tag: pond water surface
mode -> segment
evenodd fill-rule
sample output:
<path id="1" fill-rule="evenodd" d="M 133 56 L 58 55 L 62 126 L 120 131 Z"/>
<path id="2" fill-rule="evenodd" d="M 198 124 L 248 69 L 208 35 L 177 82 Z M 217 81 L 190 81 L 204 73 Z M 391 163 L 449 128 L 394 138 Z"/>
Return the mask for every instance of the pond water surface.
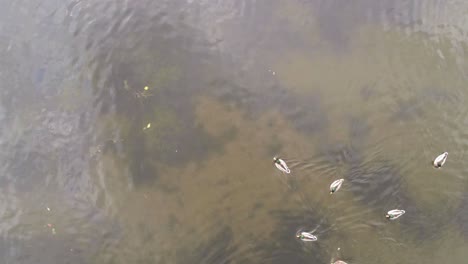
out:
<path id="1" fill-rule="evenodd" d="M 468 124 L 467 83 L 468 1 L 415 0 L 411 1 L 273 0 L 157 0 L 74 0 L 0 0 L 0 262 L 29 264 L 76 263 L 102 264 L 199 263 L 329 263 L 340 258 L 349 263 L 467 263 L 468 255 Z M 294 237 L 297 230 L 314 230 L 317 242 L 303 243 Z M 436 171 L 429 162 L 445 150 L 450 153 L 445 167 Z M 289 164 L 292 173 L 284 176 L 271 162 L 277 154 Z M 395 221 L 387 221 L 384 213 L 398 207 L 407 213 Z M 330 196 L 328 186 L 339 178 L 346 179 L 339 191 Z"/>

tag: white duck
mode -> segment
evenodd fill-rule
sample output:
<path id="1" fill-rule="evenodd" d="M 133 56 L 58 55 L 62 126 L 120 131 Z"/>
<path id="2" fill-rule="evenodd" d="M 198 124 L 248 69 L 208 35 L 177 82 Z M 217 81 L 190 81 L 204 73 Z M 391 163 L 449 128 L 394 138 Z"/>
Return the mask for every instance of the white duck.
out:
<path id="1" fill-rule="evenodd" d="M 347 264 L 347 263 L 341 260 L 338 260 L 332 263 L 333 264 Z"/>
<path id="2" fill-rule="evenodd" d="M 405 214 L 405 210 L 395 209 L 393 210 L 391 210 L 387 212 L 386 217 L 386 218 L 390 220 L 394 220 L 398 218 L 404 214 Z"/>
<path id="3" fill-rule="evenodd" d="M 330 194 L 332 194 L 340 189 L 342 184 L 343 184 L 344 180 L 345 179 L 341 179 L 334 181 L 330 186 Z"/>
<path id="4" fill-rule="evenodd" d="M 445 163 L 448 156 L 448 152 L 445 152 L 436 157 L 434 161 L 433 162 L 433 166 L 437 168 L 441 168 Z"/>
<path id="5" fill-rule="evenodd" d="M 274 157 L 273 160 L 275 164 L 276 167 L 281 171 L 288 174 L 291 172 L 287 165 L 285 161 L 277 157 Z"/>
<path id="6" fill-rule="evenodd" d="M 314 235 L 309 232 L 305 232 L 301 231 L 301 232 L 296 233 L 296 237 L 300 239 L 305 242 L 316 241 L 317 241 L 318 238 Z"/>

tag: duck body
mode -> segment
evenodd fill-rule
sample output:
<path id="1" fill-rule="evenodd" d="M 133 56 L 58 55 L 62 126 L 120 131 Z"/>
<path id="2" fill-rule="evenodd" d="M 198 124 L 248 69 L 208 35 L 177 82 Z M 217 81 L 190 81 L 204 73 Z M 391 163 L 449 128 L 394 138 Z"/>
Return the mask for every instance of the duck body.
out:
<path id="1" fill-rule="evenodd" d="M 344 181 L 344 179 L 340 179 L 335 181 L 330 185 L 330 194 L 332 194 L 340 189 L 342 184 Z"/>
<path id="2" fill-rule="evenodd" d="M 400 217 L 404 214 L 405 214 L 405 210 L 395 209 L 393 210 L 391 210 L 387 212 L 386 217 L 386 218 L 390 220 L 394 220 Z"/>
<path id="3" fill-rule="evenodd" d="M 341 260 L 338 260 L 332 263 L 333 264 L 347 264 L 347 263 Z"/>
<path id="4" fill-rule="evenodd" d="M 296 237 L 305 242 L 317 241 L 318 238 L 314 235 L 309 232 L 298 232 L 296 235 Z"/>
<path id="5" fill-rule="evenodd" d="M 273 160 L 276 167 L 281 171 L 288 174 L 291 172 L 287 165 L 285 161 L 277 157 L 274 157 Z"/>
<path id="6" fill-rule="evenodd" d="M 433 162 L 433 166 L 436 168 L 441 168 L 445 163 L 448 156 L 448 152 L 445 152 L 441 154 L 435 158 Z"/>

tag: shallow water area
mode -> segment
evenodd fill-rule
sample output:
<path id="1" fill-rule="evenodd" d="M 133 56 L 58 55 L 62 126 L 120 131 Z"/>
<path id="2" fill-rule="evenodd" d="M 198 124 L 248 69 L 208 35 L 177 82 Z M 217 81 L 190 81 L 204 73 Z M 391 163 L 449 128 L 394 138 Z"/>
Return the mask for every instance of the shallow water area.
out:
<path id="1" fill-rule="evenodd" d="M 330 263 L 339 259 L 350 263 L 464 263 L 468 257 L 468 181 L 465 160 L 468 147 L 466 89 L 468 66 L 466 62 L 468 29 L 465 16 L 468 8 L 466 1 L 333 1 L 203 0 L 114 1 L 0 0 L 0 81 L 0 262 L 29 264 L 80 263 Z M 439 170 L 430 165 L 434 158 L 445 151 L 450 152 L 446 164 Z M 386 211 L 402 208 L 407 213 L 392 222 L 385 219 Z M 292 173 L 279 172 L 272 160 L 276 155 L 286 162 Z M 318 241 L 304 242 L 295 236 L 300 229 L 314 234 Z M 341 189 L 330 195 L 330 183 L 343 178 Z"/>

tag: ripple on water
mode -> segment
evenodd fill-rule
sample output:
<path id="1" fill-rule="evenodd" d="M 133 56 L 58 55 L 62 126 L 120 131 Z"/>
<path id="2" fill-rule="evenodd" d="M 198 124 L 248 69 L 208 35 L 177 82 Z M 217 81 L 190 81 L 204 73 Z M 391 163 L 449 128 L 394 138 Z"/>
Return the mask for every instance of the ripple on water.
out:
<path id="1" fill-rule="evenodd" d="M 384 216 L 387 211 L 398 208 L 406 210 L 406 214 L 398 222 L 406 233 L 411 235 L 411 237 L 417 241 L 423 241 L 432 239 L 441 233 L 441 226 L 446 226 L 448 217 L 432 212 L 422 210 L 410 194 L 406 184 L 405 178 L 401 175 L 400 167 L 392 164 L 392 162 L 382 159 L 378 153 L 374 153 L 369 157 L 365 157 L 362 152 L 363 144 L 354 144 L 361 146 L 358 148 L 353 146 L 341 145 L 330 146 L 324 143 L 322 152 L 321 159 L 334 168 L 342 166 L 345 170 L 343 175 L 346 182 L 346 189 L 353 193 L 353 201 L 363 205 L 367 208 L 364 213 L 361 208 L 359 212 L 353 212 L 353 207 L 343 211 L 343 215 L 336 219 L 340 224 L 340 228 L 347 230 L 366 228 L 376 224 L 381 225 L 387 222 Z M 372 224 L 373 221 L 362 222 L 360 215 L 370 213 L 374 216 L 381 216 L 374 224 Z M 354 142 L 363 142 L 362 139 Z M 371 213 L 376 211 L 377 215 Z M 431 221 L 427 221 L 430 217 Z"/>
<path id="2" fill-rule="evenodd" d="M 80 85 L 54 81 L 68 78 L 73 70 L 87 77 L 92 76 L 93 97 L 85 107 L 96 108 L 100 115 L 95 123 L 83 122 L 84 127 L 98 125 L 105 114 L 114 115 L 116 124 L 110 134 L 122 135 L 121 148 L 113 148 L 114 141 L 104 148 L 104 153 L 120 152 L 129 165 L 134 182 L 141 186 L 158 178 L 158 165 L 184 166 L 192 161 L 201 162 L 215 154 L 222 154 L 223 144 L 237 136 L 235 129 L 218 138 L 211 137 L 195 120 L 192 97 L 208 91 L 237 106 L 258 113 L 274 109 L 281 113 L 295 129 L 307 136 L 325 136 L 333 127 L 328 111 L 342 106 L 331 104 L 328 97 L 316 94 L 301 97 L 289 94 L 287 88 L 254 76 L 265 69 L 250 72 L 250 79 L 241 73 L 228 76 L 229 81 L 214 82 L 205 87 L 204 77 L 208 79 L 224 65 L 230 71 L 241 68 L 245 72 L 267 65 L 264 50 L 315 49 L 304 32 L 314 34 L 316 25 L 320 34 L 310 37 L 333 52 L 352 51 L 353 35 L 362 23 L 373 22 L 404 36 L 424 31 L 439 43 L 432 46 L 423 41 L 416 43 L 417 50 L 432 52 L 440 58 L 433 63 L 443 72 L 453 71 L 448 65 L 452 59 L 450 52 L 438 47 L 443 36 L 466 43 L 464 25 L 466 10 L 460 1 L 424 1 L 360 0 L 352 2 L 334 1 L 288 1 L 289 13 L 278 19 L 272 8 L 287 4 L 259 1 L 72 1 L 65 5 L 56 0 L 26 7 L 27 1 L 14 1 L 0 12 L 13 22 L 4 25 L 0 38 L 4 48 L 0 53 L 7 62 L 2 68 L 8 74 L 3 74 L 2 107 L 1 113 L 3 158 L 0 201 L 0 229 L 5 236 L 0 241 L 0 254 L 6 262 L 25 263 L 88 263 L 101 253 L 105 263 L 119 262 L 116 256 L 132 253 L 127 259 L 150 263 L 158 258 L 153 242 L 161 238 L 160 252 L 177 254 L 175 263 L 326 263 L 329 259 L 327 248 L 334 226 L 317 210 L 271 210 L 276 228 L 265 241 L 259 241 L 250 234 L 235 234 L 232 228 L 221 224 L 196 235 L 197 228 L 183 235 L 177 245 L 183 244 L 183 250 L 171 252 L 176 246 L 165 243 L 166 236 L 156 236 L 149 226 L 137 224 L 136 231 L 125 225 L 125 236 L 121 236 L 123 227 L 113 225 L 103 216 L 108 208 L 90 209 L 94 205 L 69 203 L 78 195 L 96 200 L 104 188 L 108 199 L 125 200 L 126 179 L 120 181 L 124 187 L 112 188 L 120 180 L 107 175 L 125 175 L 127 166 L 109 162 L 101 187 L 89 174 L 87 150 L 89 142 L 110 136 L 94 128 L 79 130 L 79 112 L 57 110 L 44 113 L 36 110 L 45 105 L 54 104 L 54 100 L 37 100 L 36 95 L 47 97 L 66 89 L 79 90 Z M 369 122 L 353 117 L 349 125 L 349 143 L 319 146 L 320 157 L 308 163 L 291 160 L 293 171 L 310 170 L 327 173 L 340 166 L 344 167 L 346 184 L 355 202 L 383 218 L 375 224 L 384 227 L 384 215 L 387 210 L 401 207 L 408 213 L 392 224 L 419 241 L 434 238 L 452 217 L 464 235 L 468 236 L 467 195 L 463 196 L 455 215 L 441 216 L 441 212 L 422 212 L 406 184 L 402 165 L 366 151 L 365 141 L 371 132 Z M 397 105 L 391 120 L 407 124 L 430 118 L 424 109 L 462 105 L 464 82 L 461 78 L 457 90 L 450 85 L 427 89 L 413 97 L 389 99 Z M 24 196 L 40 195 L 52 174 L 56 176 L 53 187 L 65 187 L 53 191 L 66 210 L 53 210 L 62 226 L 55 237 L 35 225 L 36 234 L 28 239 L 23 233 L 13 233 L 15 226 L 26 218 L 36 223 L 45 220 L 34 214 L 37 210 L 19 199 Z M 467 136 L 463 132 L 466 110 L 454 107 L 453 112 L 445 111 L 435 118 L 448 128 L 437 133 L 428 126 L 422 138 L 429 140 L 444 134 L 452 146 L 465 146 Z M 302 243 L 293 236 L 300 227 L 315 230 L 320 243 Z M 349 230 L 362 223 L 358 215 L 349 210 L 336 220 Z M 360 92 L 365 101 L 389 95 L 364 87 Z M 177 237 L 182 226 L 173 215 L 170 219 L 169 233 Z M 413 56 L 406 60 L 390 58 L 389 71 L 413 61 Z M 410 76 L 404 90 L 425 73 L 424 65 L 415 64 L 417 77 Z M 136 209 L 135 220 L 140 221 L 148 207 Z M 281 151 L 282 143 L 268 146 L 270 154 Z M 458 152 L 451 163 L 463 163 L 463 153 Z M 214 63 L 205 68 L 210 52 L 216 53 Z M 149 86 L 153 95 L 142 99 L 144 86 Z M 57 57 L 66 58 L 73 57 L 71 69 Z M 391 43 L 399 55 L 401 37 Z M 16 120 L 24 123 L 27 129 L 17 132 Z M 46 58 L 56 50 L 64 48 L 54 60 Z M 56 5 L 67 7 L 49 15 Z M 384 53 L 390 48 L 383 45 L 376 53 Z M 451 75 L 441 75 L 443 82 L 452 80 Z M 445 172 L 456 174 L 459 170 L 446 168 Z M 19 113 L 24 107 L 34 113 Z M 126 216 L 127 207 L 116 218 Z M 142 130 L 151 121 L 152 129 Z M 234 210 L 236 203 L 225 206 Z M 45 14 L 52 19 L 38 19 Z M 139 243 L 148 247 L 142 252 Z M 62 21 L 51 21 L 63 15 Z M 27 116 L 40 117 L 32 121 Z M 180 183 L 175 179 L 174 190 Z M 459 55 L 456 62 L 464 61 Z M 318 59 L 328 60 L 328 55 Z M 29 69 L 28 61 L 34 61 Z M 188 219 L 194 215 L 183 215 Z"/>
<path id="3" fill-rule="evenodd" d="M 313 210 L 306 209 L 297 211 L 291 210 L 275 210 L 270 213 L 276 221 L 275 228 L 272 232 L 268 240 L 260 242 L 257 248 L 261 253 L 263 258 L 268 263 L 326 263 L 329 259 L 329 253 L 327 250 L 326 242 L 331 228 L 326 218 L 320 216 Z M 297 239 L 295 235 L 299 229 L 306 231 L 312 231 L 318 238 L 318 242 L 304 243 Z"/>

